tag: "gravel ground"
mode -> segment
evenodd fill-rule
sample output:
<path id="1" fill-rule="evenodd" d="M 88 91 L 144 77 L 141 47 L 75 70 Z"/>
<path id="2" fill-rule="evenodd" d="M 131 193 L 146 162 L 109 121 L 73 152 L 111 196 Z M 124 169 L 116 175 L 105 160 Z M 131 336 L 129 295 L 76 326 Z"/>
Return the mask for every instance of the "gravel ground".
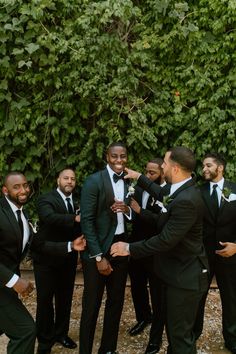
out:
<path id="1" fill-rule="evenodd" d="M 204 332 L 198 342 L 198 354 L 223 354 L 229 353 L 224 347 L 224 345 L 221 333 L 221 310 L 218 289 L 211 289 L 208 298 L 205 319 Z M 143 333 L 134 337 L 130 337 L 127 332 L 130 327 L 135 324 L 135 318 L 131 299 L 129 286 L 126 287 L 125 303 L 121 321 L 118 345 L 117 349 L 119 354 L 144 354 L 148 339 L 149 326 L 147 327 Z M 70 330 L 70 335 L 78 344 L 79 323 L 79 319 L 81 312 L 81 300 L 83 288 L 81 282 L 76 282 L 73 301 Z M 93 354 L 97 354 L 100 339 L 103 317 L 103 313 L 104 301 L 100 312 L 94 344 Z M 25 300 L 25 304 L 33 316 L 35 315 L 36 301 L 36 294 L 35 291 Z M 63 354 L 78 354 L 78 349 L 72 350 L 65 349 L 58 344 L 53 347 L 52 354 L 58 353 Z M 8 340 L 4 335 L 0 337 L 0 354 L 6 354 L 6 345 Z M 161 354 L 166 353 L 167 344 L 165 335 L 164 335 L 162 348 L 159 353 Z"/>

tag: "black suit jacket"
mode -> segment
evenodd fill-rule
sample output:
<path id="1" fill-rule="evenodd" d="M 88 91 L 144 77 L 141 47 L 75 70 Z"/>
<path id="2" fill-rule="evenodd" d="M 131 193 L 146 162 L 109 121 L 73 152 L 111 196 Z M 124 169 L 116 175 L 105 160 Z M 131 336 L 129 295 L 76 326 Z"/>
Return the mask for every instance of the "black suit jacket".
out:
<path id="1" fill-rule="evenodd" d="M 202 269 L 208 268 L 208 264 L 203 245 L 202 237 L 203 203 L 199 189 L 195 185 L 193 180 L 189 180 L 183 185 L 171 196 L 172 200 L 166 207 L 167 212 L 160 212 L 159 227 L 163 230 L 157 235 L 147 240 L 132 244 L 130 244 L 130 251 L 132 256 L 137 258 L 150 255 L 154 255 L 154 266 L 157 274 L 169 285 L 179 288 L 198 290 L 201 288 Z M 161 188 L 151 182 L 145 176 L 141 176 L 138 181 L 139 185 L 145 189 L 156 198 L 159 199 L 158 192 L 161 193 Z"/>
<path id="2" fill-rule="evenodd" d="M 39 229 L 37 235 L 33 236 L 43 245 L 38 251 L 34 244 L 32 245 L 33 253 L 32 253 L 34 261 L 47 265 L 56 265 L 65 262 L 62 256 L 71 257 L 77 257 L 77 252 L 65 252 L 65 246 L 67 247 L 68 241 L 72 241 L 81 234 L 80 227 L 75 221 L 75 214 L 69 214 L 62 198 L 56 189 L 48 193 L 41 195 L 38 199 L 37 208 L 39 219 Z M 50 253 L 50 258 L 47 247 L 53 246 L 55 251 Z M 76 206 L 74 202 L 74 209 Z"/>
<path id="3" fill-rule="evenodd" d="M 13 212 L 10 206 L 5 197 L 0 199 L 0 307 L 7 303 L 13 300 L 18 294 L 11 288 L 7 288 L 4 284 L 8 283 L 14 274 L 20 275 L 20 271 L 19 269 L 20 263 L 24 256 L 27 250 L 27 246 L 23 254 L 22 251 L 22 239 L 20 231 L 19 225 Z"/>
<path id="4" fill-rule="evenodd" d="M 88 260 L 90 255 L 93 256 L 99 254 L 106 254 L 108 251 L 112 243 L 117 225 L 117 215 L 111 211 L 111 206 L 114 202 L 114 194 L 109 174 L 107 168 L 89 176 L 84 183 L 81 194 L 81 224 L 82 232 L 85 236 L 87 243 L 86 251 L 82 252 L 82 257 Z M 127 194 L 127 183 L 124 181 L 124 199 Z"/>
<path id="5" fill-rule="evenodd" d="M 217 258 L 220 262 L 236 264 L 236 255 L 229 257 L 222 257 L 215 254 L 215 250 L 223 248 L 219 245 L 219 241 L 226 242 L 236 242 L 236 201 L 227 202 L 222 197 L 216 221 L 213 216 L 211 205 L 210 192 L 210 184 L 211 183 L 207 182 L 200 187 L 205 206 L 204 212 L 203 235 L 204 244 L 208 255 L 211 259 Z M 223 188 L 228 188 L 232 193 L 236 194 L 236 184 L 226 180 L 225 179 Z"/>

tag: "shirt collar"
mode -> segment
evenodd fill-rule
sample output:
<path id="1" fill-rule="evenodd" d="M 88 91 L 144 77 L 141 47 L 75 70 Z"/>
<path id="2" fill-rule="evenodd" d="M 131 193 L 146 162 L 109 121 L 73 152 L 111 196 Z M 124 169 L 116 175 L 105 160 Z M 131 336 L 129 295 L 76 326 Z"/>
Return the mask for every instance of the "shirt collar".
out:
<path id="1" fill-rule="evenodd" d="M 124 172 L 123 171 L 119 174 L 112 170 L 110 166 L 107 164 L 106 168 L 107 168 L 109 175 L 111 179 L 112 181 L 113 179 L 113 175 L 115 174 L 120 175 Z"/>
<path id="2" fill-rule="evenodd" d="M 213 185 L 217 184 L 221 191 L 223 190 L 224 182 L 224 176 L 221 180 L 216 183 L 217 182 L 214 182 L 210 181 L 210 191 L 212 191 L 213 187 Z"/>
<path id="3" fill-rule="evenodd" d="M 18 207 L 12 202 L 6 197 L 8 196 L 5 196 L 5 197 L 11 208 L 14 213 L 18 210 L 21 210 L 22 212 L 23 206 L 19 207 L 21 208 Z"/>
<path id="4" fill-rule="evenodd" d="M 192 177 L 190 177 L 188 178 L 183 180 L 177 183 L 172 184 L 170 190 L 170 195 L 174 194 L 177 189 L 178 189 L 184 184 L 188 181 L 192 179 Z"/>
<path id="5" fill-rule="evenodd" d="M 66 198 L 70 198 L 70 199 L 72 203 L 72 194 L 68 195 L 70 196 L 65 196 L 63 192 L 58 188 L 57 187 L 57 191 L 65 202 L 66 200 Z"/>

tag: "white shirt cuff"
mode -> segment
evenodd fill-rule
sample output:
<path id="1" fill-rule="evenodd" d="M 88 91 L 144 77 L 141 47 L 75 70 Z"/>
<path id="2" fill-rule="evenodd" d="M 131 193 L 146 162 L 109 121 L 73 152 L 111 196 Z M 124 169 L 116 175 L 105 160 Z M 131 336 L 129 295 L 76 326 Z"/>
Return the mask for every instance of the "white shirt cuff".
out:
<path id="1" fill-rule="evenodd" d="M 19 277 L 18 275 L 14 274 L 12 278 L 10 280 L 6 285 L 8 288 L 12 288 L 16 283 L 18 281 Z"/>

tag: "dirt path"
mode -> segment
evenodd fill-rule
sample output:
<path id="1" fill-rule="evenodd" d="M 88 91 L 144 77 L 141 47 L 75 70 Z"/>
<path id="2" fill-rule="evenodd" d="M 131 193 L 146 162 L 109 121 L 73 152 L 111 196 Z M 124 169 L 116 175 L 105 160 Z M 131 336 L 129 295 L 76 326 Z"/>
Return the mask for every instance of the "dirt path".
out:
<path id="1" fill-rule="evenodd" d="M 205 320 L 204 331 L 198 342 L 198 354 L 224 354 L 229 353 L 224 347 L 221 332 L 221 315 L 219 294 L 217 289 L 212 289 L 209 294 L 207 304 Z M 130 289 L 127 285 L 125 299 L 125 303 L 120 326 L 119 340 L 117 349 L 120 354 L 144 354 L 145 349 L 148 341 L 148 337 L 149 327 L 141 334 L 135 337 L 130 337 L 127 332 L 130 327 L 135 323 L 134 313 L 130 295 Z M 83 287 L 81 278 L 81 274 L 77 278 L 74 294 L 70 330 L 70 335 L 78 344 L 79 330 L 79 320 L 81 312 L 81 302 Z M 100 312 L 94 344 L 93 354 L 97 354 L 98 350 L 103 318 L 103 306 Z M 25 301 L 27 307 L 34 317 L 35 314 L 36 302 L 36 294 L 34 290 L 32 295 Z M 55 345 L 52 350 L 52 354 L 78 354 L 78 349 L 72 350 L 67 350 L 59 345 Z M 4 336 L 0 336 L 0 354 L 6 354 L 6 346 L 8 339 Z M 159 353 L 161 354 L 166 353 L 167 341 L 164 335 L 163 342 L 163 346 Z M 32 278 L 32 274 L 30 272 L 25 275 Z"/>

